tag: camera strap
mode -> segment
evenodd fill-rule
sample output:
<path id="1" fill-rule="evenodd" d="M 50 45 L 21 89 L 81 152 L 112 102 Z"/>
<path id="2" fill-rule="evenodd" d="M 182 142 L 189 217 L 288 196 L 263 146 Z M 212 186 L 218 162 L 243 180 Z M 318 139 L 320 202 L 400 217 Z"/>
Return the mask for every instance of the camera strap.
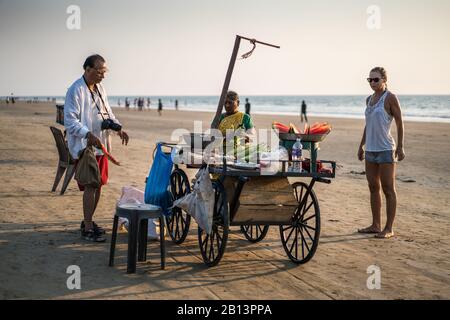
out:
<path id="1" fill-rule="evenodd" d="M 101 109 L 97 103 L 96 99 L 95 99 L 93 91 L 90 89 L 88 84 L 83 74 L 83 79 L 91 95 L 91 97 L 101 116 L 104 121 L 105 119 L 101 110 Z M 109 119 L 111 119 L 111 117 L 109 113 L 105 103 L 99 89 L 98 88 L 96 84 L 95 83 L 95 88 L 101 100 L 105 110 L 107 114 Z"/>

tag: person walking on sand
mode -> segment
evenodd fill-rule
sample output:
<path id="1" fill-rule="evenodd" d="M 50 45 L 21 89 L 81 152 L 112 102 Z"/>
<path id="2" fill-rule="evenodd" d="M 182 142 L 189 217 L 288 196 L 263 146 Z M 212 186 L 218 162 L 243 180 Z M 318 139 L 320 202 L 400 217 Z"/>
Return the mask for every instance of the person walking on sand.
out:
<path id="1" fill-rule="evenodd" d="M 375 238 L 389 238 L 394 236 L 393 225 L 396 213 L 397 201 L 397 197 L 395 185 L 396 162 L 401 161 L 405 158 L 404 145 L 404 129 L 400 104 L 396 95 L 387 90 L 387 73 L 385 69 L 381 67 L 375 67 L 370 72 L 368 80 L 374 93 L 366 99 L 366 106 L 365 115 L 366 123 L 357 156 L 360 161 L 365 160 L 365 166 L 366 176 L 370 192 L 370 202 L 372 214 L 372 223 L 369 227 L 357 230 L 361 233 L 376 233 Z M 386 205 L 387 219 L 386 224 L 383 230 L 381 228 L 381 189 L 386 197 Z M 390 131 L 392 120 L 395 120 L 398 134 L 398 138 L 397 147 Z"/>
<path id="2" fill-rule="evenodd" d="M 107 184 L 108 174 L 108 160 L 102 151 L 102 145 L 106 146 L 107 150 L 111 150 L 111 136 L 113 130 L 118 134 L 121 139 L 123 144 L 127 145 L 129 140 L 128 134 L 122 130 L 121 125 L 115 117 L 109 104 L 107 95 L 105 90 L 101 83 L 107 70 L 105 63 L 105 59 L 99 55 L 92 55 L 86 59 L 83 66 L 84 70 L 83 76 L 74 82 L 68 90 L 65 98 L 64 117 L 64 123 L 67 134 L 67 139 L 69 151 L 77 165 L 80 153 L 88 146 L 94 146 L 98 166 L 101 178 L 101 184 L 99 188 L 95 188 L 91 186 L 86 186 L 78 185 L 80 191 L 84 191 L 83 196 L 83 207 L 84 219 L 81 223 L 80 229 L 82 238 L 89 241 L 102 242 L 106 240 L 103 235 L 105 233 L 103 228 L 99 227 L 92 219 L 98 204 L 101 193 L 101 185 Z M 104 128 L 103 123 L 107 120 L 109 128 Z M 115 124 L 111 126 L 111 122 Z"/>
<path id="3" fill-rule="evenodd" d="M 161 99 L 158 99 L 158 113 L 160 117 L 162 114 L 163 105 Z"/>
<path id="4" fill-rule="evenodd" d="M 304 99 L 303 101 L 302 99 L 301 110 L 301 122 L 303 122 L 303 117 L 305 118 L 305 122 L 309 122 L 308 121 L 306 113 L 307 106 Z"/>
<path id="5" fill-rule="evenodd" d="M 245 108 L 245 112 L 247 115 L 251 115 L 250 114 L 251 105 L 248 98 L 246 98 Z"/>
<path id="6" fill-rule="evenodd" d="M 178 101 L 176 98 L 175 103 L 175 110 L 178 110 Z"/>
<path id="7" fill-rule="evenodd" d="M 138 109 L 139 111 L 143 111 L 144 103 L 144 98 L 139 97 L 138 102 Z"/>
<path id="8" fill-rule="evenodd" d="M 149 111 L 150 109 L 151 101 L 149 97 L 147 97 L 147 107 Z"/>

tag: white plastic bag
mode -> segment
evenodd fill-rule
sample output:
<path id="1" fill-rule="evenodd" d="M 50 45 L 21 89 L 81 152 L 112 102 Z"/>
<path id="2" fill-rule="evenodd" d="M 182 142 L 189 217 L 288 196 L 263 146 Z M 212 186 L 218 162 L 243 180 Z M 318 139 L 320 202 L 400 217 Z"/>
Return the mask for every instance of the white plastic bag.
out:
<path id="1" fill-rule="evenodd" d="M 192 192 L 187 194 L 183 197 L 175 201 L 173 205 L 181 208 L 193 217 L 201 229 L 205 230 L 207 234 L 211 234 L 212 227 L 214 203 L 214 191 L 210 177 L 208 167 L 200 169 L 196 176 L 195 184 L 194 184 Z"/>
<path id="2" fill-rule="evenodd" d="M 119 205 L 127 203 L 144 204 L 144 192 L 136 188 L 130 186 L 126 186 L 122 188 L 122 194 L 117 204 Z M 153 239 L 159 239 L 159 223 L 158 219 L 148 219 L 148 238 Z M 128 219 L 120 217 L 119 220 L 119 227 L 124 226 L 128 230 L 129 223 Z"/>

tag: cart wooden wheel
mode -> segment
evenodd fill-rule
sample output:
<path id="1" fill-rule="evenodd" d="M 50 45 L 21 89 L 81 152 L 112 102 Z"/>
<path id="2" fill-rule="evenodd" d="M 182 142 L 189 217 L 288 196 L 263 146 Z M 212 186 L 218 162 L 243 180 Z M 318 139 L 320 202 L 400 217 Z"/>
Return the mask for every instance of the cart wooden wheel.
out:
<path id="1" fill-rule="evenodd" d="M 253 243 L 256 243 L 264 239 L 269 229 L 269 225 L 242 225 L 240 228 L 247 240 Z"/>
<path id="2" fill-rule="evenodd" d="M 318 245 L 320 233 L 320 211 L 317 197 L 312 189 L 308 191 L 308 185 L 302 182 L 293 184 L 294 195 L 299 205 L 294 212 L 292 223 L 291 225 L 284 225 L 280 226 L 280 235 L 283 246 L 289 258 L 294 262 L 300 264 L 308 262 L 314 255 Z"/>
<path id="3" fill-rule="evenodd" d="M 214 181 L 213 186 L 215 197 L 213 213 L 213 222 L 211 234 L 207 234 L 204 230 L 199 227 L 198 230 L 198 235 L 199 245 L 203 260 L 206 265 L 210 267 L 217 265 L 223 256 L 227 243 L 229 228 L 229 216 L 228 203 L 225 190 L 221 183 L 218 181 Z"/>
<path id="4" fill-rule="evenodd" d="M 181 244 L 185 239 L 188 233 L 191 219 L 190 215 L 180 208 L 174 207 L 172 210 L 172 214 L 166 217 L 167 221 L 167 228 L 170 236 L 174 243 Z M 182 197 L 186 194 L 191 192 L 188 178 L 184 171 L 180 169 L 175 169 L 172 173 L 170 177 L 170 190 L 174 201 Z"/>

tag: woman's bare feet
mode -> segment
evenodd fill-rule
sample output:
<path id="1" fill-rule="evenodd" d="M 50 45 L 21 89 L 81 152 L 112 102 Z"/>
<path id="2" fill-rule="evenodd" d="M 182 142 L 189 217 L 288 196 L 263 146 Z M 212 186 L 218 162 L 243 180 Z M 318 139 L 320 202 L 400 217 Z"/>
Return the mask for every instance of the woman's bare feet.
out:
<path id="1" fill-rule="evenodd" d="M 394 232 L 391 230 L 384 229 L 383 231 L 375 235 L 375 238 L 384 239 L 388 239 L 394 236 Z"/>
<path id="2" fill-rule="evenodd" d="M 368 233 L 370 234 L 375 233 L 379 234 L 381 232 L 381 228 L 373 225 L 370 226 L 362 229 L 358 229 L 358 233 Z"/>

